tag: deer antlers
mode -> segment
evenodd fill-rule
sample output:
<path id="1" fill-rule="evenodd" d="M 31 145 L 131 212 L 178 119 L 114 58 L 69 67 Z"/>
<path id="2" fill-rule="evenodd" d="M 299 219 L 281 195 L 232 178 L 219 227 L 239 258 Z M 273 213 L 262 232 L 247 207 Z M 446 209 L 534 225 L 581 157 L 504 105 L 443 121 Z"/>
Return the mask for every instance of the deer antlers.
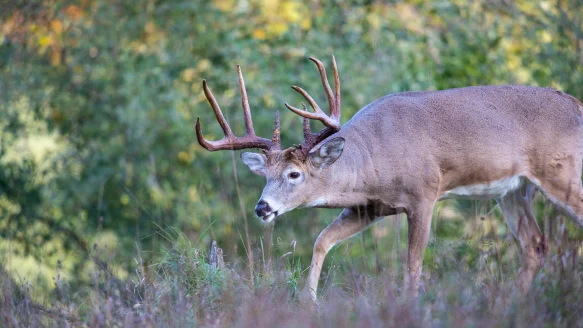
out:
<path id="1" fill-rule="evenodd" d="M 335 59 L 332 55 L 332 60 L 335 89 L 334 94 L 329 84 L 324 66 L 318 59 L 312 57 L 308 58 L 317 65 L 325 92 L 327 97 L 331 116 L 326 115 L 306 91 L 295 85 L 291 87 L 303 96 L 314 110 L 313 113 L 306 110 L 306 105 L 302 103 L 303 109 L 296 108 L 286 103 L 285 106 L 293 112 L 303 117 L 304 141 L 296 149 L 301 157 L 305 157 L 314 146 L 329 136 L 340 130 L 340 82 Z M 201 146 L 210 151 L 225 150 L 225 149 L 234 150 L 250 148 L 257 148 L 269 151 L 281 150 L 279 112 L 276 113 L 272 140 L 255 136 L 244 80 L 239 65 L 237 65 L 238 76 L 242 98 L 242 104 L 246 129 L 246 135 L 242 137 L 235 137 L 228 123 L 227 123 L 215 98 L 203 79 L 203 86 L 204 92 L 226 137 L 218 141 L 209 141 L 203 138 L 199 116 L 196 122 L 196 132 L 198 141 Z M 324 124 L 325 128 L 316 133 L 312 133 L 310 127 L 310 119 L 318 120 Z"/>
<path id="2" fill-rule="evenodd" d="M 313 99 L 306 91 L 295 85 L 291 87 L 303 96 L 314 110 L 314 113 L 308 112 L 304 103 L 302 103 L 303 109 L 296 108 L 286 103 L 285 105 L 288 109 L 304 118 L 304 140 L 298 149 L 304 158 L 312 148 L 329 136 L 339 131 L 341 127 L 340 120 L 340 82 L 335 58 L 332 54 L 332 60 L 335 89 L 333 94 L 329 84 L 324 66 L 321 61 L 313 57 L 308 58 L 317 65 L 325 92 L 327 97 L 331 116 L 327 116 L 320 108 Z M 310 119 L 320 120 L 326 127 L 317 133 L 312 133 L 310 127 Z"/>
<path id="3" fill-rule="evenodd" d="M 218 141 L 209 141 L 203 138 L 200 123 L 200 117 L 197 118 L 196 125 L 196 133 L 199 144 L 204 148 L 210 151 L 225 150 L 225 149 L 234 150 L 250 148 L 255 148 L 264 149 L 269 151 L 281 149 L 280 140 L 280 131 L 279 112 L 276 112 L 273 135 L 272 140 L 270 140 L 256 136 L 253 128 L 253 124 L 248 101 L 246 89 L 241 70 L 239 65 L 237 65 L 238 78 L 242 97 L 242 104 L 246 129 L 246 135 L 242 137 L 235 137 L 229 125 L 226 121 L 218 104 L 215 98 L 207 85 L 205 80 L 203 80 L 203 87 L 205 95 L 210 104 L 221 127 L 224 133 L 225 137 Z"/>

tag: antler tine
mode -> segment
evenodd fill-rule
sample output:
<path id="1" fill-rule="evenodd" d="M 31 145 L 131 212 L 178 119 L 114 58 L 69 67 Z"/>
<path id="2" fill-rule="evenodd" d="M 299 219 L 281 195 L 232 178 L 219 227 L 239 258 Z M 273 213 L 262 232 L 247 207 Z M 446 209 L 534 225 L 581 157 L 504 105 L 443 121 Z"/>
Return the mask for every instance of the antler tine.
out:
<path id="1" fill-rule="evenodd" d="M 301 87 L 293 85 L 292 88 L 293 89 L 297 92 L 301 94 L 308 102 L 315 112 L 315 114 L 324 114 L 323 112 L 312 97 L 304 90 Z M 303 112 L 302 110 L 288 105 L 286 103 L 286 107 L 291 110 L 300 115 L 302 115 L 297 112 Z M 316 116 L 320 117 L 318 115 L 314 115 L 314 119 L 318 119 Z M 305 113 L 309 114 L 309 112 L 305 111 Z"/>
<path id="2" fill-rule="evenodd" d="M 240 66 L 241 65 L 237 65 L 237 70 L 240 89 L 242 100 L 242 105 L 244 112 L 244 117 L 247 135 L 255 135 L 253 127 L 252 119 L 250 111 L 246 89 L 245 84 Z"/>
<path id="3" fill-rule="evenodd" d="M 308 102 L 314 110 L 316 112 L 312 113 L 292 106 L 287 103 L 284 104 L 288 109 L 297 114 L 303 117 L 310 119 L 318 120 L 322 122 L 326 126 L 334 130 L 338 131 L 340 128 L 340 123 L 338 120 L 332 119 L 323 112 L 313 99 L 306 91 L 299 87 L 294 85 L 292 88 L 303 96 Z"/>
<path id="4" fill-rule="evenodd" d="M 195 128 L 196 132 L 197 139 L 200 145 L 204 148 L 210 151 L 212 151 L 213 146 L 203 137 L 200 124 L 200 117 L 197 117 Z"/>
<path id="5" fill-rule="evenodd" d="M 337 65 L 335 60 L 335 56 L 333 54 L 332 57 L 332 61 L 334 78 L 335 90 L 334 97 L 335 101 L 334 108 L 334 112 L 331 112 L 331 117 L 335 118 L 336 120 L 340 121 L 340 117 L 341 113 L 340 111 L 341 105 L 340 86 L 340 82 Z"/>
<path id="6" fill-rule="evenodd" d="M 325 68 L 322 62 L 319 60 L 313 57 L 309 57 L 309 60 L 313 61 L 317 66 L 319 71 L 323 87 L 324 87 L 328 101 L 329 105 L 329 112 L 332 117 L 335 112 L 335 105 L 334 96 L 328 81 Z"/>
<path id="7" fill-rule="evenodd" d="M 309 138 L 307 137 L 311 135 L 310 119 L 303 117 L 303 131 L 304 139 Z M 307 112 L 307 109 L 304 103 L 302 102 L 303 109 Z"/>
<path id="8" fill-rule="evenodd" d="M 235 138 L 229 125 L 226 121 L 223 115 L 219 105 L 204 79 L 203 78 L 202 84 L 203 82 L 203 87 L 204 93 L 215 114 L 216 118 L 220 125 L 226 137 Z"/>
<path id="9" fill-rule="evenodd" d="M 274 124 L 274 129 L 273 133 L 272 142 L 273 145 L 271 149 L 274 150 L 281 150 L 280 128 L 280 116 L 279 111 L 276 111 L 275 119 Z"/>

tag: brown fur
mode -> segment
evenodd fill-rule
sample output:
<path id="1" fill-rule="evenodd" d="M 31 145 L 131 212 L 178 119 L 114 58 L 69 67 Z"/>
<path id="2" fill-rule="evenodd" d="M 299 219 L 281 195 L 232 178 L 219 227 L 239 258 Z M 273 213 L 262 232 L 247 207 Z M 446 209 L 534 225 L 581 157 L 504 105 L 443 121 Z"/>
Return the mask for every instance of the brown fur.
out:
<path id="1" fill-rule="evenodd" d="M 532 194 L 536 187 L 583 226 L 583 191 L 580 178 L 583 154 L 583 104 L 573 97 L 553 89 L 522 86 L 478 86 L 440 91 L 406 92 L 382 97 L 362 109 L 338 131 L 315 147 L 312 152 L 331 139 L 340 137 L 345 139 L 343 153 L 333 165 L 318 170 L 306 159 L 294 155 L 294 148 L 267 155 L 268 183 L 262 195 L 287 206 L 285 211 L 298 207 L 312 206 L 345 209 L 342 213 L 320 236 L 316 242 L 306 292 L 314 298 L 323 259 L 331 246 L 365 228 L 378 217 L 403 211 L 407 213 L 409 225 L 409 282 L 412 293 L 416 294 L 421 272 L 421 259 L 428 240 L 433 206 L 445 193 L 459 186 L 486 185 L 494 181 L 520 175 L 528 191 L 509 192 L 498 199 L 507 220 L 526 255 L 519 285 L 526 288 L 540 267 L 537 261 L 545 245 L 532 213 Z M 280 188 L 286 178 L 281 172 L 290 166 L 306 174 L 303 183 L 293 187 Z"/>

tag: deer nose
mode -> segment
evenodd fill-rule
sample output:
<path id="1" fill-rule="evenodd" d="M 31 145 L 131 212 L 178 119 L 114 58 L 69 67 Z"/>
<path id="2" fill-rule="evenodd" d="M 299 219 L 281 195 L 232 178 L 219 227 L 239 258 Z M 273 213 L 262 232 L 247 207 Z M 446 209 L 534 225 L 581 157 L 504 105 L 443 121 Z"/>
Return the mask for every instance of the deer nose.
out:
<path id="1" fill-rule="evenodd" d="M 257 204 L 255 208 L 255 212 L 258 217 L 263 217 L 271 213 L 272 210 L 271 209 L 268 203 L 263 200 L 260 200 Z"/>

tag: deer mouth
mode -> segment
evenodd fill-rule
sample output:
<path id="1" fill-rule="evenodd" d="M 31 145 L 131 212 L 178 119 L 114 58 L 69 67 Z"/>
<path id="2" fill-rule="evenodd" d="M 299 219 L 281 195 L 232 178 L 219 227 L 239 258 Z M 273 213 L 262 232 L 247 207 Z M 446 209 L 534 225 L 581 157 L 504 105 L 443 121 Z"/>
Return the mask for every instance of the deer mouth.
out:
<path id="1" fill-rule="evenodd" d="M 262 217 L 262 221 L 265 223 L 269 223 L 270 222 L 278 215 L 278 211 L 276 211 L 269 213 L 269 214 Z"/>

